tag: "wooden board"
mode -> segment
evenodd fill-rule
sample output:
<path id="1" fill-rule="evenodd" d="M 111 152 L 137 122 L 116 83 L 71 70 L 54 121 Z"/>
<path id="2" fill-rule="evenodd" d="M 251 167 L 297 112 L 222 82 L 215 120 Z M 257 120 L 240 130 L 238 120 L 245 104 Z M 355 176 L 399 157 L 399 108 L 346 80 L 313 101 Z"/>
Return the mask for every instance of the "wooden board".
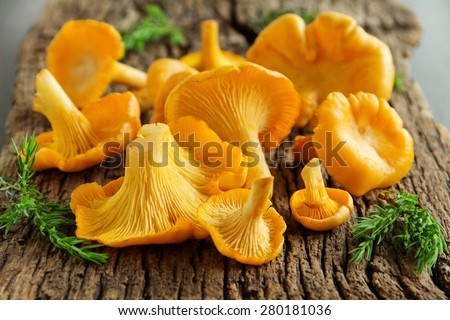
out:
<path id="1" fill-rule="evenodd" d="M 221 256 L 216 250 L 211 240 L 189 241 L 179 245 L 141 246 L 119 249 L 105 248 L 112 256 L 107 264 L 100 266 L 74 259 L 62 251 L 54 248 L 31 224 L 23 223 L 0 241 L 0 299 L 272 299 L 447 299 L 450 295 L 450 255 L 441 256 L 432 275 L 417 276 L 410 261 L 399 248 L 387 243 L 377 247 L 371 261 L 350 265 L 348 251 L 355 247 L 350 233 L 357 216 L 364 216 L 377 200 L 378 190 L 370 192 L 363 197 L 355 199 L 355 208 L 348 222 L 339 228 L 328 232 L 310 232 L 291 219 L 288 199 L 299 186 L 297 169 L 283 168 L 283 160 L 279 160 L 277 169 L 271 171 L 276 178 L 273 201 L 276 208 L 285 219 L 288 227 L 283 250 L 275 260 L 263 266 L 247 266 Z M 312 12 L 335 10 L 350 14 L 369 32 L 379 37 L 389 45 L 395 58 L 396 69 L 408 75 L 409 59 L 420 38 L 420 25 L 412 12 L 396 2 L 387 0 L 371 1 L 335 0 L 305 1 L 172 0 L 160 2 L 172 21 L 184 29 L 189 41 L 188 45 L 182 48 L 172 48 L 166 43 L 148 45 L 146 53 L 129 55 L 127 62 L 144 70 L 156 57 L 178 57 L 190 50 L 199 49 L 199 24 L 202 19 L 214 18 L 219 20 L 221 29 L 220 39 L 223 48 L 244 54 L 255 35 L 249 26 L 250 22 L 261 13 L 273 9 L 283 8 Z M 107 21 L 121 29 L 137 23 L 147 1 L 135 0 L 96 1 L 86 0 L 57 0 L 50 3 L 24 40 L 18 56 L 17 75 L 12 108 L 7 123 L 7 133 L 17 141 L 27 132 L 41 132 L 50 126 L 41 115 L 31 112 L 35 75 L 45 64 L 45 48 L 66 20 L 89 18 Z M 450 140 L 448 132 L 434 121 L 420 86 L 406 75 L 404 91 L 395 91 L 391 101 L 392 106 L 398 111 L 415 142 L 415 164 L 407 177 L 391 189 L 419 193 L 421 204 L 430 208 L 434 216 L 445 228 L 444 236 L 449 240 L 450 222 L 450 156 Z M 35 182 L 39 189 L 53 198 L 66 197 L 80 184 L 93 181 L 103 184 L 122 175 L 122 169 L 107 170 L 97 167 L 79 173 L 67 174 L 54 170 L 39 174 Z M 13 173 L 14 153 L 9 143 L 1 152 L 1 165 L 6 167 L 6 176 Z"/>

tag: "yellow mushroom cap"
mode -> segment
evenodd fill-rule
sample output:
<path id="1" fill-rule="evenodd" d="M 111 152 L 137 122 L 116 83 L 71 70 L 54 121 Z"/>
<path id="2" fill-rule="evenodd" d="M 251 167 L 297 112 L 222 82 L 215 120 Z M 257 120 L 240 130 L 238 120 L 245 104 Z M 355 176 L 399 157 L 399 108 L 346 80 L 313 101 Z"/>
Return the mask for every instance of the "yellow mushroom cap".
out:
<path id="1" fill-rule="evenodd" d="M 209 193 L 218 193 L 217 188 L 221 191 L 229 190 L 242 187 L 246 180 L 247 176 L 247 166 L 241 165 L 247 161 L 240 148 L 221 140 L 217 134 L 203 121 L 190 116 L 187 116 L 168 123 L 172 134 L 180 146 L 188 149 L 199 164 L 206 175 L 213 174 L 212 182 L 208 187 Z"/>
<path id="2" fill-rule="evenodd" d="M 104 146 L 109 146 L 120 152 L 124 147 L 125 142 L 134 139 L 141 125 L 140 120 L 139 106 L 136 99 L 129 91 L 121 94 L 113 93 L 89 105 L 81 111 L 77 109 L 49 71 L 42 69 L 36 77 L 36 91 L 33 110 L 44 114 L 50 122 L 53 131 L 40 134 L 37 138 L 39 142 L 39 148 L 36 155 L 36 165 L 39 171 L 51 168 L 58 168 L 63 171 L 68 172 L 80 171 L 99 163 L 108 156 L 108 150 L 104 150 Z"/>
<path id="3" fill-rule="evenodd" d="M 344 223 L 348 218 L 353 208 L 353 200 L 350 194 L 344 190 L 332 188 L 325 188 L 320 168 L 320 159 L 314 158 L 305 166 L 301 173 L 306 188 L 295 192 L 291 197 L 290 204 L 294 219 L 309 229 L 317 231 L 323 231 L 335 228 Z"/>
<path id="4" fill-rule="evenodd" d="M 76 233 L 78 237 L 97 241 L 113 247 L 120 247 L 132 245 L 145 244 L 178 243 L 190 238 L 200 239 L 205 237 L 209 234 L 201 227 L 197 217 L 197 209 L 209 198 L 199 190 L 201 185 L 208 179 L 199 168 L 190 164 L 186 151 L 175 142 L 168 126 L 163 124 L 143 125 L 138 134 L 138 138 L 127 146 L 125 176 L 111 186 L 102 187 L 94 183 L 80 186 L 72 194 L 71 207 L 76 217 L 77 228 Z"/>
<path id="5" fill-rule="evenodd" d="M 269 198 L 272 190 L 273 177 L 254 180 L 251 189 L 237 189 L 213 196 L 198 209 L 199 220 L 210 234 L 218 251 L 224 255 L 246 264 L 259 265 L 271 261 L 280 253 L 284 242 L 283 234 L 286 229 L 286 225 L 283 219 L 271 205 Z"/>
<path id="6" fill-rule="evenodd" d="M 116 61 L 124 55 L 124 47 L 119 33 L 113 26 L 106 23 L 93 20 L 74 20 L 66 22 L 47 48 L 47 67 L 57 80 L 70 98 L 77 107 L 84 107 L 89 103 L 98 99 L 105 91 L 111 81 L 120 82 L 136 88 L 145 86 L 146 78 L 145 73 Z"/>
<path id="7" fill-rule="evenodd" d="M 147 72 L 147 89 L 149 93 L 149 99 L 153 105 L 156 99 L 156 98 L 166 82 L 168 81 L 171 76 L 177 73 L 182 72 L 189 72 L 193 73 L 196 71 L 190 67 L 186 64 L 176 59 L 165 58 L 154 60 L 150 66 Z"/>
<path id="8" fill-rule="evenodd" d="M 414 158 L 413 140 L 407 130 L 403 128 L 403 123 L 397 112 L 388 105 L 387 101 L 372 94 L 360 92 L 355 95 L 351 94 L 347 98 L 341 93 L 331 93 L 317 110 L 317 123 L 312 139 L 316 146 L 317 154 L 330 176 L 354 196 L 359 196 L 363 195 L 372 189 L 388 187 L 396 183 L 406 175 L 412 166 Z"/>
<path id="9" fill-rule="evenodd" d="M 219 42 L 219 29 L 217 21 L 213 20 L 206 20 L 201 23 L 202 45 L 201 51 L 188 54 L 180 58 L 180 61 L 200 71 L 205 71 L 228 65 L 239 65 L 247 60 L 243 57 L 228 51 L 222 51 Z"/>
<path id="10" fill-rule="evenodd" d="M 251 63 L 245 63 L 238 66 L 227 66 L 193 75 L 189 77 L 173 89 L 166 101 L 165 110 L 165 118 L 169 122 L 185 116 L 193 116 L 204 121 L 221 139 L 230 143 L 236 142 L 240 145 L 244 155 L 251 156 L 256 164 L 250 164 L 246 187 L 250 187 L 252 181 L 258 177 L 271 176 L 265 160 L 261 145 L 268 151 L 278 145 L 284 137 L 288 135 L 298 115 L 298 96 L 290 80 L 277 72 L 271 71 Z"/>
<path id="11" fill-rule="evenodd" d="M 160 89 L 159 89 L 154 102 L 154 107 L 152 113 L 151 120 L 150 118 L 150 123 L 165 122 L 164 109 L 167 98 L 172 90 L 180 83 L 185 79 L 190 76 L 198 72 L 194 69 L 190 68 L 189 70 L 178 72 L 170 76 L 164 83 Z"/>
<path id="12" fill-rule="evenodd" d="M 286 14 L 276 19 L 261 32 L 247 53 L 247 59 L 264 67 L 281 72 L 292 80 L 303 101 L 302 108 L 297 124 L 301 126 L 305 125 L 311 118 L 315 109 L 329 93 L 336 91 L 342 92 L 346 95 L 360 91 L 373 93 L 382 98 L 389 99 L 392 92 L 394 77 L 394 68 L 392 55 L 387 45 L 380 40 L 364 31 L 352 17 L 335 12 L 325 12 L 318 15 L 312 23 L 306 26 L 302 18 L 294 14 Z"/>

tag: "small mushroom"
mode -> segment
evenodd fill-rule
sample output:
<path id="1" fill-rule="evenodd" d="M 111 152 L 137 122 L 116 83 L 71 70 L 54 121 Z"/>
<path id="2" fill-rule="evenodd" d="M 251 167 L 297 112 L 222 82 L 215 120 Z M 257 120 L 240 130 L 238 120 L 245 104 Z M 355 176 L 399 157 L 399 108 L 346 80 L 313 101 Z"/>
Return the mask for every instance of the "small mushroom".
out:
<path id="1" fill-rule="evenodd" d="M 135 94 L 139 101 L 141 106 L 141 112 L 144 112 L 150 109 L 155 104 L 157 96 L 164 86 L 167 81 L 174 75 L 181 72 L 195 73 L 195 70 L 179 60 L 167 58 L 162 58 L 154 61 L 148 69 L 146 77 L 146 86 L 135 92 Z"/>
<path id="2" fill-rule="evenodd" d="M 258 265 L 271 261 L 280 253 L 284 242 L 283 234 L 287 228 L 283 219 L 272 206 L 269 199 L 272 191 L 273 177 L 254 180 L 251 189 L 235 189 L 210 197 L 206 203 L 200 206 L 198 213 L 200 222 L 209 232 L 216 247 L 221 254 L 245 264 Z"/>
<path id="3" fill-rule="evenodd" d="M 36 156 L 36 165 L 39 171 L 51 168 L 58 168 L 62 171 L 69 172 L 80 171 L 99 163 L 108 156 L 103 147 L 115 143 L 116 150 L 121 151 L 126 140 L 134 139 L 141 125 L 138 101 L 129 91 L 121 94 L 113 93 L 87 106 L 81 111 L 74 105 L 59 84 L 48 70 L 42 69 L 36 77 L 36 91 L 33 110 L 41 113 L 50 121 L 53 131 L 43 133 L 38 136 L 39 146 Z"/>
<path id="4" fill-rule="evenodd" d="M 218 25 L 217 21 L 213 20 L 204 20 L 201 25 L 202 46 L 201 51 L 188 54 L 180 58 L 181 61 L 194 68 L 200 71 L 209 70 L 228 65 L 238 65 L 246 61 L 246 59 L 229 51 L 222 51 L 220 47 Z"/>
<path id="5" fill-rule="evenodd" d="M 146 84 L 146 74 L 142 71 L 117 61 L 124 55 L 124 47 L 119 33 L 113 26 L 106 23 L 93 20 L 76 20 L 66 22 L 47 48 L 47 67 L 76 106 L 81 108 L 101 97 L 108 87 L 110 82 L 116 82 L 125 84 L 132 88 L 143 88 Z"/>
<path id="6" fill-rule="evenodd" d="M 385 188 L 398 182 L 406 175 L 412 166 L 414 159 L 413 140 L 407 130 L 403 128 L 403 123 L 397 112 L 389 106 L 387 101 L 372 94 L 360 92 L 354 95 L 350 94 L 347 98 L 341 93 L 331 93 L 317 110 L 317 123 L 312 139 L 313 143 L 317 146 L 316 151 L 329 175 L 354 196 L 362 196 L 370 190 L 377 188 Z"/>
<path id="7" fill-rule="evenodd" d="M 227 66 L 193 75 L 186 79 L 172 91 L 167 99 L 165 107 L 165 117 L 168 122 L 173 121 L 185 116 L 193 116 L 206 122 L 209 127 L 224 141 L 240 145 L 243 154 L 249 157 L 247 180 L 244 187 L 249 188 L 254 180 L 261 177 L 270 177 L 270 171 L 265 161 L 265 157 L 261 145 L 268 151 L 275 148 L 290 131 L 298 115 L 298 95 L 289 79 L 277 72 L 271 71 L 251 63 L 245 63 L 238 66 Z"/>
<path id="8" fill-rule="evenodd" d="M 297 191 L 293 194 L 290 201 L 293 218 L 307 228 L 316 231 L 323 231 L 335 228 L 344 223 L 353 209 L 353 200 L 350 194 L 344 190 L 325 187 L 320 168 L 320 159 L 314 158 L 302 170 L 301 175 L 305 185 L 305 189 Z"/>
<path id="9" fill-rule="evenodd" d="M 302 98 L 302 105 L 300 115 L 297 121 L 297 125 L 302 126 L 306 125 L 313 115 L 316 108 L 331 92 L 338 91 L 346 95 L 360 91 L 373 93 L 382 98 L 389 99 L 393 90 L 394 72 L 393 58 L 388 46 L 380 40 L 364 31 L 352 17 L 335 12 L 325 12 L 318 15 L 316 19 L 306 27 L 302 18 L 294 14 L 286 14 L 276 19 L 260 33 L 247 53 L 247 60 L 282 73 L 292 80 L 298 92 Z"/>

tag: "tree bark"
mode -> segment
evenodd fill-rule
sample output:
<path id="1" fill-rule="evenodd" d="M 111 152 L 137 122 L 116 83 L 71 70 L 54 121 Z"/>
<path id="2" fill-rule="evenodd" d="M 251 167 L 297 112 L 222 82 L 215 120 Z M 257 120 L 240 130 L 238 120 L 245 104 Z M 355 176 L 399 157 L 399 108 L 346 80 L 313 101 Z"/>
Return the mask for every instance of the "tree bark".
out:
<path id="1" fill-rule="evenodd" d="M 286 156 L 277 160 L 277 168 L 271 169 L 275 179 L 273 204 L 286 221 L 285 245 L 280 255 L 270 263 L 260 266 L 247 266 L 222 256 L 215 248 L 211 240 L 191 241 L 176 245 L 137 246 L 120 249 L 104 248 L 111 256 L 109 262 L 101 266 L 75 259 L 59 249 L 55 249 L 30 223 L 22 222 L 0 241 L 0 299 L 447 299 L 450 295 L 450 257 L 448 253 L 440 258 L 432 274 L 417 275 L 410 257 L 406 256 L 401 249 L 387 241 L 376 247 L 371 260 L 350 265 L 348 252 L 357 245 L 352 239 L 352 228 L 358 216 L 367 216 L 373 205 L 379 203 L 380 190 L 375 190 L 355 200 L 355 207 L 348 221 L 339 228 L 326 232 L 309 232 L 290 217 L 289 198 L 301 184 L 298 168 L 290 169 L 284 165 L 292 156 L 288 143 L 278 153 Z M 408 76 L 409 60 L 415 45 L 420 41 L 421 28 L 416 16 L 407 8 L 391 0 L 256 1 L 160 0 L 160 4 L 173 22 L 184 30 L 189 43 L 181 47 L 171 47 L 168 42 L 149 44 L 144 53 L 131 53 L 125 61 L 129 64 L 145 71 L 155 58 L 176 57 L 199 48 L 200 21 L 213 17 L 219 21 L 221 47 L 244 55 L 255 35 L 250 23 L 262 12 L 282 8 L 303 12 L 315 12 L 335 10 L 351 15 L 370 33 L 385 41 L 390 47 L 394 56 L 396 69 L 405 75 L 403 92 L 395 89 L 390 103 L 398 111 L 415 142 L 415 163 L 409 174 L 399 183 L 388 190 L 402 190 L 420 195 L 420 204 L 429 208 L 434 216 L 444 227 L 444 237 L 449 240 L 450 218 L 448 213 L 450 209 L 450 137 L 447 131 L 433 120 L 424 95 L 419 85 Z M 135 24 L 144 13 L 144 8 L 148 1 L 140 0 L 93 1 L 89 0 L 55 0 L 48 5 L 24 40 L 18 55 L 16 80 L 13 103 L 7 124 L 7 134 L 17 142 L 27 132 L 39 133 L 50 128 L 43 116 L 31 111 L 35 75 L 45 64 L 45 49 L 55 34 L 67 20 L 91 18 L 105 21 L 123 29 Z M 88 182 L 106 183 L 121 176 L 124 170 L 95 167 L 82 172 L 67 174 L 54 169 L 36 175 L 35 184 L 40 190 L 52 198 L 68 197 L 78 185 Z M 1 163 L 7 176 L 13 175 L 15 156 L 11 144 L 6 144 L 1 154 Z M 0 198 L 0 207 L 4 208 L 4 199 Z M 112 90 L 124 90 L 119 86 L 114 86 Z M 333 180 L 328 180 L 329 185 L 334 186 Z"/>

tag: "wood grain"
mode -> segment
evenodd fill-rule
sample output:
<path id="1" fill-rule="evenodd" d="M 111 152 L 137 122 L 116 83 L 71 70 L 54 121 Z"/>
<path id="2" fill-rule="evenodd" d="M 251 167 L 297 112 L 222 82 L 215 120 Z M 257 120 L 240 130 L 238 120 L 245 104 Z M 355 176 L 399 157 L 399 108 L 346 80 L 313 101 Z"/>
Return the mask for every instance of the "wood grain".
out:
<path id="1" fill-rule="evenodd" d="M 405 256 L 400 249 L 387 242 L 377 247 L 370 262 L 350 265 L 348 251 L 355 247 L 351 234 L 352 226 L 358 216 L 365 216 L 378 200 L 379 190 L 372 191 L 363 197 L 355 199 L 355 208 L 348 222 L 339 228 L 328 232 L 312 232 L 303 228 L 291 218 L 288 201 L 293 192 L 302 185 L 298 178 L 298 168 L 290 169 L 285 164 L 291 161 L 290 143 L 286 143 L 278 152 L 277 167 L 271 170 L 276 178 L 273 201 L 276 208 L 285 219 L 288 226 L 283 251 L 274 261 L 262 266 L 247 266 L 221 256 L 216 250 L 211 240 L 189 241 L 179 245 L 141 246 L 118 249 L 104 248 L 112 257 L 107 264 L 99 266 L 74 259 L 51 245 L 31 224 L 22 223 L 0 241 L 0 299 L 370 299 L 447 299 L 450 295 L 450 255 L 446 254 L 440 258 L 433 274 L 416 275 L 410 257 Z M 244 54 L 255 35 L 250 26 L 251 21 L 262 12 L 282 8 L 313 12 L 335 10 L 352 15 L 369 32 L 380 38 L 389 45 L 393 53 L 397 70 L 405 74 L 405 91 L 394 91 L 391 104 L 399 113 L 415 142 L 415 164 L 407 177 L 391 189 L 419 193 L 421 204 L 430 208 L 434 216 L 445 228 L 444 237 L 449 240 L 450 222 L 450 156 L 450 138 L 448 132 L 433 120 L 424 95 L 419 85 L 408 77 L 409 59 L 420 38 L 421 29 L 416 17 L 411 11 L 394 1 L 385 0 L 255 1 L 170 0 L 160 2 L 173 22 L 184 29 L 188 39 L 187 46 L 172 48 L 166 43 L 148 45 L 145 53 L 128 55 L 127 63 L 145 70 L 154 59 L 167 56 L 178 57 L 188 51 L 199 48 L 199 25 L 201 20 L 211 18 L 219 19 L 221 30 L 220 40 L 223 48 Z M 88 0 L 54 0 L 43 12 L 24 40 L 18 56 L 16 81 L 12 108 L 7 123 L 7 134 L 17 141 L 27 132 L 41 132 L 49 128 L 48 122 L 40 115 L 31 111 L 35 75 L 45 64 L 45 48 L 66 20 L 89 18 L 107 21 L 121 29 L 131 26 L 140 18 L 147 1 L 139 0 L 94 1 Z M 103 184 L 123 175 L 122 169 L 107 170 L 97 167 L 78 173 L 67 174 L 52 170 L 37 175 L 35 185 L 52 198 L 68 197 L 74 188 L 83 183 L 93 181 Z M 10 143 L 3 148 L 0 159 L 6 175 L 13 175 L 14 154 Z M 117 85 L 113 90 L 123 90 Z M 328 185 L 335 185 L 330 179 Z M 0 199 L 2 209 L 4 199 Z"/>

